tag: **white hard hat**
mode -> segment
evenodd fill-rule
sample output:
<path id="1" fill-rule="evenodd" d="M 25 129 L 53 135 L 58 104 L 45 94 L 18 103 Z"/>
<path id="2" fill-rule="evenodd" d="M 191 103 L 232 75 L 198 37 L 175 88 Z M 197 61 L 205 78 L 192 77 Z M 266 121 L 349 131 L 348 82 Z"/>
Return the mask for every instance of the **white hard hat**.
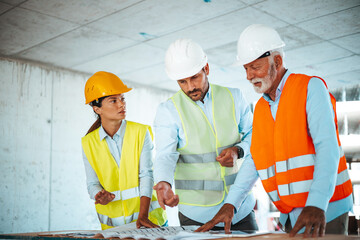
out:
<path id="1" fill-rule="evenodd" d="M 166 53 L 165 62 L 166 72 L 170 79 L 177 80 L 185 78 L 190 77 L 198 73 L 207 63 L 207 57 L 200 45 L 189 39 L 178 39 L 170 45 Z"/>
<path id="2" fill-rule="evenodd" d="M 233 65 L 244 65 L 251 62 L 255 60 L 261 56 L 265 53 L 272 50 L 284 47 L 285 43 L 281 39 L 279 35 L 276 30 L 267 26 L 260 24 L 254 24 L 247 27 L 241 34 L 238 41 L 237 46 L 237 60 Z"/>

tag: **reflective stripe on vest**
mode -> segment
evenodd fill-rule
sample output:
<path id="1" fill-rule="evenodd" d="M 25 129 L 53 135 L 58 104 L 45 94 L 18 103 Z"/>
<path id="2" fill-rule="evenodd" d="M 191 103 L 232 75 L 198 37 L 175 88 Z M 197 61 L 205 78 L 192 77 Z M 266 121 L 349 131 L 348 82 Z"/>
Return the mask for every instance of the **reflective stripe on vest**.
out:
<path id="1" fill-rule="evenodd" d="M 307 154 L 309 155 L 300 156 L 292 158 L 286 161 L 276 162 L 276 172 L 285 172 L 288 170 L 304 167 L 310 166 L 314 166 L 315 162 L 315 154 Z M 288 195 L 308 192 L 312 183 L 312 180 L 306 180 L 304 181 L 300 181 L 287 184 L 278 185 L 278 188 L 280 196 L 284 196 Z M 266 180 L 274 176 L 275 176 L 275 170 L 274 165 L 266 169 L 263 169 L 258 171 L 261 180 Z M 337 178 L 336 185 L 337 186 L 342 184 L 350 179 L 348 171 L 345 170 L 337 174 Z M 275 190 L 268 195 L 273 199 L 278 199 L 280 198 L 273 196 L 278 193 Z M 340 145 L 339 150 L 340 153 L 343 157 L 343 151 Z"/>
<path id="2" fill-rule="evenodd" d="M 175 186 L 177 189 L 190 190 L 199 190 L 218 191 L 224 191 L 224 185 L 223 181 L 202 180 L 175 180 Z M 237 173 L 234 174 L 225 176 L 224 178 L 225 180 L 226 186 L 232 185 L 236 179 Z"/>
<path id="3" fill-rule="evenodd" d="M 133 188 L 132 188 L 121 191 L 120 190 L 111 192 L 112 193 L 115 195 L 115 199 L 114 197 L 113 201 L 124 200 L 125 200 L 140 196 L 139 189 L 139 187 L 135 187 Z"/>
<path id="4" fill-rule="evenodd" d="M 258 174 L 259 174 L 261 180 L 265 180 L 270 178 L 274 176 L 275 176 L 275 169 L 274 165 L 270 166 L 269 168 L 265 169 L 258 170 Z"/>
<path id="5" fill-rule="evenodd" d="M 127 216 L 126 218 L 123 216 L 115 218 L 111 218 L 105 215 L 99 214 L 98 212 L 98 216 L 100 223 L 105 224 L 105 225 L 113 227 L 123 225 L 129 223 L 130 223 L 138 218 L 139 212 L 137 212 L 131 215 L 132 216 Z"/>
<path id="6" fill-rule="evenodd" d="M 286 171 L 294 169 L 303 167 L 312 166 L 315 164 L 315 154 L 307 154 L 309 155 L 304 155 L 292 158 L 288 158 L 290 159 L 284 161 L 276 162 L 276 171 L 277 173 L 282 172 L 286 172 Z"/>
<path id="7" fill-rule="evenodd" d="M 301 181 L 295 182 L 288 184 L 279 185 L 278 187 L 280 196 L 284 196 L 292 194 L 303 193 L 308 192 L 310 189 L 312 182 L 312 180 L 308 180 L 304 181 Z M 350 180 L 349 174 L 347 170 L 345 170 L 337 174 L 336 185 L 337 186 L 338 186 L 344 183 L 349 180 Z"/>
<path id="8" fill-rule="evenodd" d="M 139 212 L 136 212 L 130 216 L 124 217 L 124 216 L 113 218 L 111 218 L 105 215 L 99 214 L 99 213 L 97 214 L 99 219 L 100 223 L 113 227 L 118 226 L 125 224 L 127 224 L 133 222 L 133 221 L 138 219 Z M 150 207 L 149 212 L 153 211 L 153 210 L 161 208 L 158 202 L 159 201 L 152 201 L 150 205 Z"/>
<path id="9" fill-rule="evenodd" d="M 339 147 L 340 154 L 340 158 L 344 156 L 345 156 L 342 146 Z"/>
<path id="10" fill-rule="evenodd" d="M 349 180 L 350 180 L 350 178 L 349 173 L 347 169 L 346 169 L 341 172 L 337 174 L 336 186 L 338 186 L 344 183 Z"/>
<path id="11" fill-rule="evenodd" d="M 294 169 L 303 167 L 314 166 L 315 164 L 315 154 L 307 154 L 309 155 L 297 156 L 299 157 L 289 158 L 290 159 L 284 161 L 276 162 L 276 171 L 277 173 L 284 172 Z M 261 179 L 261 180 L 265 180 L 275 176 L 275 170 L 274 165 L 273 165 L 266 169 L 258 170 L 258 173 Z M 343 150 L 341 146 L 339 146 L 340 157 L 344 156 L 344 154 Z"/>
<path id="12" fill-rule="evenodd" d="M 214 162 L 214 160 L 217 156 L 216 152 L 212 152 L 200 154 L 184 154 L 179 156 L 178 164 L 179 163 L 205 163 Z M 219 153 L 221 153 L 221 151 L 225 149 L 233 146 L 234 145 L 229 145 L 227 146 L 219 147 L 218 150 Z"/>
<path id="13" fill-rule="evenodd" d="M 273 202 L 279 201 L 280 199 L 278 195 L 277 190 L 275 190 L 273 191 L 268 193 L 268 194 L 270 198 Z"/>

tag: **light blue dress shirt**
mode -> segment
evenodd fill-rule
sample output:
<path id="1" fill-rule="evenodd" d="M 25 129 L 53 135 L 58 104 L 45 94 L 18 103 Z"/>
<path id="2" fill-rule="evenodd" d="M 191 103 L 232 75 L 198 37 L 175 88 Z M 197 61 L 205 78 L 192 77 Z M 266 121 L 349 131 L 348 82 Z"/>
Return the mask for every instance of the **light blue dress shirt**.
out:
<path id="1" fill-rule="evenodd" d="M 328 222 L 343 214 L 352 210 L 352 194 L 344 199 L 329 203 L 329 201 L 333 194 L 335 188 L 337 171 L 340 157 L 334 120 L 334 113 L 328 91 L 320 78 L 311 78 L 308 85 L 306 108 L 308 127 L 308 132 L 312 138 L 315 147 L 316 157 L 313 181 L 309 193 L 307 201 L 305 206 L 312 206 L 317 207 L 325 211 L 326 221 Z M 273 102 L 268 95 L 264 93 L 263 97 L 270 105 L 272 115 L 275 120 L 281 94 L 284 86 L 291 73 L 288 69 L 283 77 L 277 88 L 275 99 Z M 280 222 L 284 227 L 287 220 L 290 216 L 290 221 L 293 227 L 302 210 L 302 208 L 295 208 L 288 214 L 280 214 Z"/>
<path id="2" fill-rule="evenodd" d="M 153 190 L 153 182 L 152 159 L 152 155 L 153 145 L 151 137 L 149 131 L 147 131 L 145 138 L 143 147 L 140 158 L 139 167 L 139 183 L 140 187 L 139 191 L 141 196 L 145 196 L 151 198 Z M 119 129 L 112 138 L 106 133 L 102 126 L 101 126 L 99 130 L 100 140 L 103 140 L 105 138 L 110 151 L 116 162 L 120 167 L 121 153 L 126 126 L 126 120 L 122 120 L 122 123 Z M 104 188 L 101 185 L 95 172 L 91 166 L 83 150 L 83 159 L 85 168 L 86 176 L 87 188 L 91 199 L 95 199 L 96 194 Z M 120 196 L 115 196 L 115 200 L 120 199 Z"/>
<path id="3" fill-rule="evenodd" d="M 186 140 L 181 121 L 173 102 L 170 99 L 162 103 L 158 107 L 154 123 L 156 147 L 156 155 L 154 165 L 154 178 L 156 183 L 163 181 L 167 182 L 173 185 L 175 167 L 179 157 L 179 153 L 176 149 L 185 146 Z M 179 204 L 179 211 L 186 216 L 195 221 L 205 223 L 213 218 L 222 206 L 226 203 L 232 204 L 235 208 L 235 214 L 232 223 L 235 224 L 250 213 L 254 207 L 255 203 L 255 199 L 253 195 L 248 193 L 255 182 L 249 182 L 247 173 L 245 169 L 245 174 L 238 174 L 234 184 L 230 189 L 229 193 L 221 204 L 210 207 L 202 207 Z M 239 133 L 243 133 L 242 141 L 238 144 L 244 151 L 245 160 L 241 168 L 252 168 L 251 172 L 255 172 L 255 167 L 250 156 L 250 148 L 252 129 L 252 112 L 247 102 L 239 89 L 229 88 L 234 99 L 236 119 L 238 126 Z M 213 127 L 211 90 L 211 85 L 203 100 L 205 102 L 197 101 L 195 102 L 205 114 Z M 240 183 L 245 183 L 243 187 L 239 186 L 239 189 L 243 190 L 241 197 L 233 191 L 233 186 Z M 224 226 L 222 222 L 216 226 Z"/>

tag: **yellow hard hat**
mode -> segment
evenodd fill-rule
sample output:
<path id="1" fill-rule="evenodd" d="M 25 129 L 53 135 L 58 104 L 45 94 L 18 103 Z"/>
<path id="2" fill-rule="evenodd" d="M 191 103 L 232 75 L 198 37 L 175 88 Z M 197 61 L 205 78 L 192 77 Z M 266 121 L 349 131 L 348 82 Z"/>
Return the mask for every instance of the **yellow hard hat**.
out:
<path id="1" fill-rule="evenodd" d="M 119 94 L 128 92 L 133 88 L 128 88 L 121 80 L 121 79 L 114 74 L 108 72 L 102 71 L 98 71 L 100 72 L 97 72 L 88 79 L 85 85 L 85 104 L 87 104 L 102 97 Z"/>

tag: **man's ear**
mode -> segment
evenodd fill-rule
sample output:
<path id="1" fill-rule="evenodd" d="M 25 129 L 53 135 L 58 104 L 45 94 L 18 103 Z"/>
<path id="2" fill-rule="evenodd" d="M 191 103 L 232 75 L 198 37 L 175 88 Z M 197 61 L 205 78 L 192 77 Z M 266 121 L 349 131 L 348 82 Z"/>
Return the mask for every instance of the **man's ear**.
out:
<path id="1" fill-rule="evenodd" d="M 204 66 L 204 70 L 207 76 L 208 74 L 209 76 L 209 67 L 208 63 Z"/>
<path id="2" fill-rule="evenodd" d="M 274 58 L 275 66 L 278 71 L 282 66 L 283 63 L 281 55 L 276 55 Z"/>

